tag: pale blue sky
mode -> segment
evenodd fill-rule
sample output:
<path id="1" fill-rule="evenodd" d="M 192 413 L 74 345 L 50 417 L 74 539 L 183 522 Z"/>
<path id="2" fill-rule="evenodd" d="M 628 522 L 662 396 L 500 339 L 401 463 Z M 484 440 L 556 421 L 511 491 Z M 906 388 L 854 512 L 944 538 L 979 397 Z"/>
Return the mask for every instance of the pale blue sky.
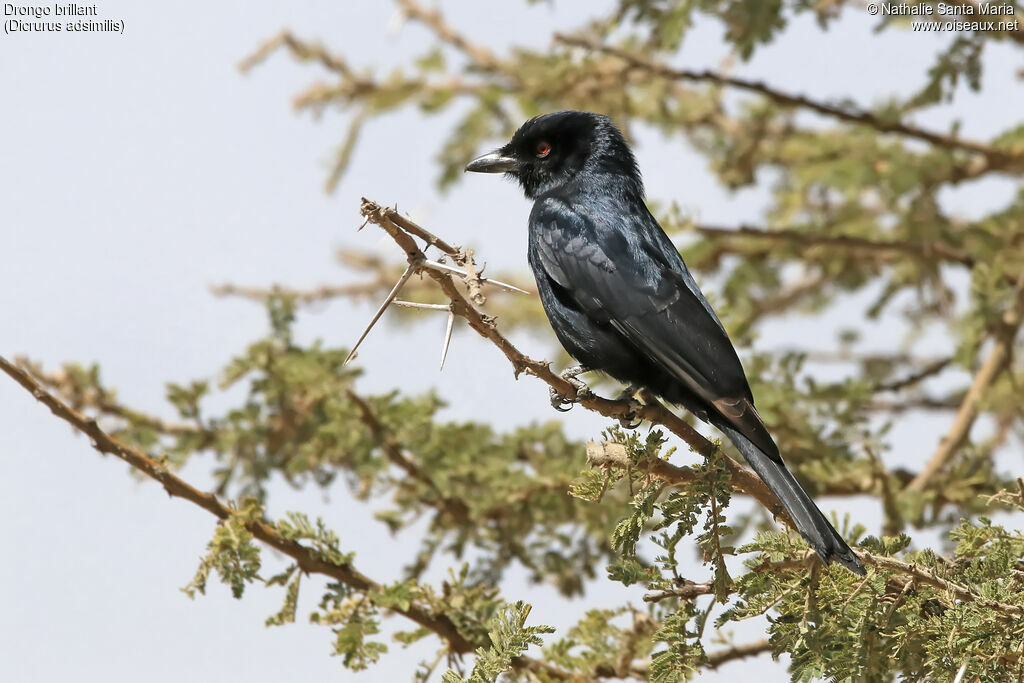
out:
<path id="1" fill-rule="evenodd" d="M 433 158 L 454 117 L 407 111 L 368 124 L 348 175 L 333 197 L 321 191 L 328 161 L 344 131 L 344 120 L 330 111 L 319 121 L 292 113 L 290 97 L 321 74 L 280 55 L 248 76 L 238 74 L 237 61 L 283 27 L 323 41 L 358 64 L 396 65 L 430 44 L 421 26 L 388 29 L 395 10 L 388 2 L 221 2 L 137 3 L 100 1 L 100 14 L 125 20 L 125 35 L 0 35 L 0 305 L 0 354 L 25 353 L 53 368 L 65 360 L 100 363 L 105 381 L 130 405 L 166 414 L 162 383 L 208 376 L 267 327 L 260 306 L 210 296 L 207 285 L 227 281 L 253 285 L 280 282 L 300 287 L 345 279 L 331 255 L 339 244 L 396 252 L 370 228 L 357 234 L 359 196 L 394 203 L 455 243 L 474 245 L 493 268 L 525 269 L 525 221 L 530 206 L 510 184 L 472 176 L 441 197 Z M 279 608 L 281 593 L 256 587 L 240 602 L 218 583 L 193 603 L 177 590 L 190 579 L 215 523 L 212 516 L 182 501 L 170 501 L 158 486 L 132 480 L 121 463 L 98 455 L 10 381 L 0 378 L 0 512 L 6 527 L 0 584 L 0 679 L 16 681 L 160 681 L 405 680 L 431 647 L 394 652 L 369 673 L 356 677 L 330 657 L 330 632 L 304 624 L 266 630 L 262 620 Z M 795 38 L 764 50 L 735 73 L 768 79 L 779 87 L 869 103 L 917 83 L 948 35 L 872 32 L 869 17 L 853 8 L 825 35 L 805 18 L 791 28 Z M 497 352 L 469 335 L 456 335 L 445 373 L 434 371 L 443 321 L 375 331 L 360 354 L 365 390 L 438 388 L 451 401 L 450 416 L 492 421 L 503 426 L 552 417 L 543 386 L 527 378 L 515 383 Z M 730 194 L 717 187 L 702 162 L 678 137 L 666 143 L 642 130 L 637 153 L 651 196 L 679 202 L 712 223 L 756 221 L 767 195 L 762 188 Z M 384 581 L 395 577 L 407 559 L 408 539 L 389 540 L 367 510 L 336 485 L 326 500 L 319 492 L 274 486 L 269 513 L 298 508 L 326 516 L 363 571 Z M 527 6 L 517 3 L 445 2 L 450 22 L 498 50 L 510 43 L 542 44 L 547 32 L 576 25 L 595 3 L 579 1 Z M 1018 120 L 1024 101 L 1018 88 L 960 97 L 950 106 L 920 119 L 933 128 L 963 116 L 965 134 L 982 138 Z M 339 303 L 300 318 L 300 335 L 350 345 L 371 309 Z M 586 605 L 563 602 L 549 588 L 527 587 L 515 571 L 506 594 L 535 603 L 533 621 L 566 626 Z M 727 53 L 716 24 L 701 22 L 678 60 L 693 67 L 717 66 Z M 1014 185 L 992 181 L 949 194 L 949 206 L 965 215 L 1007 199 Z M 937 437 L 923 418 L 898 431 L 894 461 L 917 462 L 927 457 Z M 798 320 L 770 325 L 758 345 L 771 349 L 821 331 L 821 321 Z M 998 46 L 988 55 L 986 79 L 1009 84 L 1021 61 L 1013 51 Z M 784 679 L 782 669 L 764 658 L 723 669 L 723 681 L 747 670 L 765 681 Z M 605 422 L 577 409 L 563 418 L 572 435 L 596 435 Z M 875 506 L 843 500 L 832 505 L 876 525 Z M 209 461 L 197 460 L 183 473 L 193 483 L 208 482 Z M 550 355 L 551 337 L 521 338 L 534 356 Z M 600 605 L 619 604 L 624 594 L 611 589 L 595 596 Z M 894 329 L 882 327 L 876 347 L 895 345 Z M 315 600 L 312 580 L 302 595 L 302 607 Z"/>

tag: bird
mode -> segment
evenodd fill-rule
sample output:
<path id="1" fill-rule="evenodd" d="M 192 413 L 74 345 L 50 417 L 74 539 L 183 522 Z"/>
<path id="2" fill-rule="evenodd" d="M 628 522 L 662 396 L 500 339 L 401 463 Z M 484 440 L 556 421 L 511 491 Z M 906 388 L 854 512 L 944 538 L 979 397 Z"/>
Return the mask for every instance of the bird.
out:
<path id="1" fill-rule="evenodd" d="M 645 203 L 642 177 L 636 159 L 623 134 L 606 115 L 570 110 L 540 115 L 525 122 L 503 147 L 469 161 L 466 172 L 501 173 L 516 181 L 533 204 L 528 223 L 528 259 L 545 313 L 561 346 L 581 365 L 567 374 L 597 370 L 629 386 L 646 389 L 668 402 L 682 407 L 724 433 L 785 508 L 802 537 L 825 563 L 837 562 L 859 575 L 865 575 L 864 565 L 787 468 L 777 446 L 758 413 L 744 369 L 724 327 L 673 244 Z"/>

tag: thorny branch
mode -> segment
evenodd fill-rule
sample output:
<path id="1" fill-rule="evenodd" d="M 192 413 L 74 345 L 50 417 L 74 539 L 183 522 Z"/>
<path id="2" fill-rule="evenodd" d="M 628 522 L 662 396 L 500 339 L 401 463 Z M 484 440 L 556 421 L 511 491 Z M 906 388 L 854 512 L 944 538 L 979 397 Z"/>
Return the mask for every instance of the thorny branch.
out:
<path id="1" fill-rule="evenodd" d="M 699 433 L 689 424 L 666 408 L 651 395 L 645 396 L 645 403 L 638 409 L 627 400 L 611 400 L 596 395 L 577 397 L 577 390 L 572 384 L 552 371 L 548 363 L 527 357 L 497 330 L 493 320 L 478 311 L 461 292 L 449 273 L 425 268 L 426 273 L 436 281 L 450 301 L 455 314 L 464 318 L 474 330 L 497 346 L 512 364 L 516 375 L 527 373 L 539 378 L 567 398 L 580 398 L 579 403 L 588 409 L 610 418 L 637 418 L 663 426 L 683 440 L 696 452 L 706 457 L 714 456 L 718 447 Z M 425 256 L 411 235 L 402 226 L 412 222 L 395 211 L 364 198 L 361 208 L 362 215 L 385 230 L 405 252 L 410 267 L 425 260 Z M 788 516 L 776 498 L 759 479 L 730 456 L 722 453 L 722 458 L 736 488 L 755 498 L 778 518 L 788 520 Z M 652 473 L 656 475 L 663 467 L 672 470 L 681 469 L 666 462 L 652 463 Z"/>
<path id="2" fill-rule="evenodd" d="M 0 356 L 0 368 L 58 416 L 89 437 L 95 450 L 116 456 L 164 486 L 169 495 L 186 499 L 223 520 L 237 512 L 210 493 L 199 491 L 147 455 L 116 440 L 100 428 L 95 419 L 84 416 L 44 389 L 28 372 Z M 425 269 L 451 301 L 450 310 L 467 320 L 472 328 L 496 345 L 512 363 L 517 375 L 524 372 L 535 375 L 566 396 L 575 395 L 575 388 L 550 370 L 548 364 L 528 358 L 498 332 L 493 321 L 476 310 L 456 286 L 449 271 L 438 269 Z M 348 564 L 329 564 L 301 544 L 282 537 L 267 520 L 252 520 L 246 526 L 257 539 L 294 559 L 304 572 L 322 574 L 362 592 L 380 591 L 383 587 Z M 870 567 L 902 574 L 904 584 L 930 585 L 957 600 L 977 602 L 1010 618 L 1024 618 L 1024 607 L 991 600 L 960 584 L 945 579 L 924 568 L 860 550 L 857 555 Z M 410 234 L 415 234 L 449 253 L 457 250 L 390 209 L 364 199 L 361 211 L 367 219 L 383 228 L 406 251 L 409 262 L 425 258 Z M 446 640 L 450 652 L 467 653 L 488 644 L 468 641 L 447 616 L 418 603 L 394 610 Z M 667 428 L 707 458 L 718 448 L 648 394 L 639 416 Z M 756 498 L 785 523 L 789 521 L 775 499 L 755 476 L 725 454 L 719 454 L 732 476 L 734 487 Z M 412 477 L 421 480 L 424 475 L 383 432 L 365 401 L 353 401 L 363 408 L 362 417 L 391 461 Z M 685 485 L 695 480 L 696 471 L 660 460 L 650 463 L 650 473 L 673 485 Z M 587 408 L 611 418 L 625 417 L 636 408 L 628 402 L 590 396 L 580 402 Z M 577 675 L 527 657 L 519 657 L 514 665 L 560 680 L 596 680 L 601 671 L 592 676 Z M 758 642 L 709 654 L 709 661 L 720 663 L 766 651 L 769 647 Z M 130 420 L 138 417 L 103 396 L 83 398 L 83 404 L 95 404 L 101 409 Z M 603 448 L 589 452 L 591 464 L 624 465 L 615 449 Z M 778 570 L 803 567 L 807 558 L 779 563 Z M 157 430 L 174 432 L 174 425 L 154 424 Z M 1006 319 L 1007 324 L 1019 324 L 1019 313 Z M 703 591 L 695 584 L 692 591 L 698 595 Z"/>
<path id="3" fill-rule="evenodd" d="M 579 404 L 609 418 L 636 417 L 664 427 L 683 440 L 696 452 L 705 457 L 717 456 L 729 472 L 731 484 L 737 489 L 755 498 L 778 519 L 791 526 L 791 522 L 776 498 L 757 477 L 727 454 L 718 452 L 718 446 L 701 435 L 689 424 L 666 408 L 647 392 L 641 392 L 644 402 L 639 410 L 627 400 L 611 400 L 594 395 L 579 397 Z M 524 373 L 534 375 L 563 395 L 571 398 L 577 396 L 576 388 L 551 370 L 548 363 L 528 358 L 498 331 L 493 320 L 480 313 L 462 294 L 449 273 L 427 270 L 428 274 L 436 281 L 451 302 L 451 310 L 465 319 L 472 328 L 499 348 L 512 364 L 516 375 Z M 959 600 L 978 603 L 1011 618 L 1024 618 L 1024 607 L 991 600 L 958 583 L 944 579 L 930 570 L 889 557 L 875 555 L 863 550 L 854 550 L 866 565 L 903 574 L 922 585 L 929 585 Z M 361 214 L 386 231 L 405 252 L 410 264 L 425 257 L 413 237 L 398 225 L 395 216 L 408 225 L 410 219 L 399 217 L 396 211 L 363 198 Z M 695 480 L 698 475 L 694 469 L 673 465 L 662 459 L 647 463 L 651 475 L 661 478 L 671 485 L 685 485 Z M 599 447 L 588 449 L 588 458 L 592 464 L 609 464 L 620 467 L 626 466 L 625 456 L 612 449 Z"/>
<path id="4" fill-rule="evenodd" d="M 270 298 L 284 298 L 298 305 L 310 305 L 328 302 L 334 299 L 346 299 L 352 301 L 375 300 L 389 291 L 401 274 L 403 269 L 395 267 L 394 262 L 386 263 L 374 253 L 351 249 L 339 249 L 337 255 L 338 261 L 348 269 L 368 274 L 364 280 L 345 284 L 326 284 L 306 289 L 297 289 L 276 284 L 269 287 L 238 285 L 230 282 L 211 286 L 209 291 L 219 297 L 235 297 L 262 302 Z M 458 248 L 427 234 L 421 235 L 430 245 L 435 246 L 454 260 L 461 254 Z M 501 278 L 510 284 L 506 292 L 522 292 L 528 285 L 520 280 L 517 274 L 502 274 Z M 436 291 L 432 284 L 424 283 L 422 287 L 419 280 L 412 280 L 406 286 L 405 291 L 425 289 Z"/>

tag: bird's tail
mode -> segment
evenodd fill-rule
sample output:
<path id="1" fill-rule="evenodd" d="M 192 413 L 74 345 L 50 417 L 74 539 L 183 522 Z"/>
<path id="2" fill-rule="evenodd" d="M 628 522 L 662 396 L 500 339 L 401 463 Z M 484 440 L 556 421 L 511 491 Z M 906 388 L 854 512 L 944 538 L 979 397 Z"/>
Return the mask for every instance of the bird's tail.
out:
<path id="1" fill-rule="evenodd" d="M 863 565 L 848 545 L 829 522 L 824 515 L 782 462 L 771 458 L 740 433 L 727 425 L 719 425 L 720 429 L 728 436 L 760 478 L 778 498 L 795 523 L 797 529 L 806 541 L 825 562 L 837 561 L 859 575 L 866 573 Z"/>

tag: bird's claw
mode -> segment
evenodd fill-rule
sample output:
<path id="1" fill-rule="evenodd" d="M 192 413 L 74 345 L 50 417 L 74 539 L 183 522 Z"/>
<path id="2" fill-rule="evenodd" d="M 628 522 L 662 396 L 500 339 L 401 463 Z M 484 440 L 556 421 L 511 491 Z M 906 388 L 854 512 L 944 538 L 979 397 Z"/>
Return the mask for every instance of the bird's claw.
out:
<path id="1" fill-rule="evenodd" d="M 573 398 L 569 398 L 561 394 L 553 387 L 549 389 L 550 400 L 553 407 L 560 412 L 567 412 L 575 404 L 584 399 L 592 397 L 593 394 L 586 383 L 578 378 L 579 375 L 590 370 L 583 366 L 574 366 L 561 373 L 560 377 L 574 387 L 577 395 Z"/>
<path id="2" fill-rule="evenodd" d="M 630 398 L 629 400 L 631 408 L 628 413 L 618 417 L 618 422 L 623 429 L 630 430 L 634 430 L 641 426 L 643 420 L 639 414 L 643 405 L 634 399 Z"/>
<path id="3" fill-rule="evenodd" d="M 568 399 L 560 394 L 554 387 L 549 389 L 550 401 L 553 408 L 560 412 L 568 412 L 571 408 L 574 402 L 573 400 Z"/>
<path id="4" fill-rule="evenodd" d="M 644 422 L 640 416 L 640 412 L 644 405 L 633 397 L 640 388 L 636 386 L 630 386 L 623 391 L 618 397 L 618 399 L 628 401 L 630 408 L 629 412 L 619 417 L 618 421 L 622 428 L 628 430 L 632 430 L 637 428 Z"/>

